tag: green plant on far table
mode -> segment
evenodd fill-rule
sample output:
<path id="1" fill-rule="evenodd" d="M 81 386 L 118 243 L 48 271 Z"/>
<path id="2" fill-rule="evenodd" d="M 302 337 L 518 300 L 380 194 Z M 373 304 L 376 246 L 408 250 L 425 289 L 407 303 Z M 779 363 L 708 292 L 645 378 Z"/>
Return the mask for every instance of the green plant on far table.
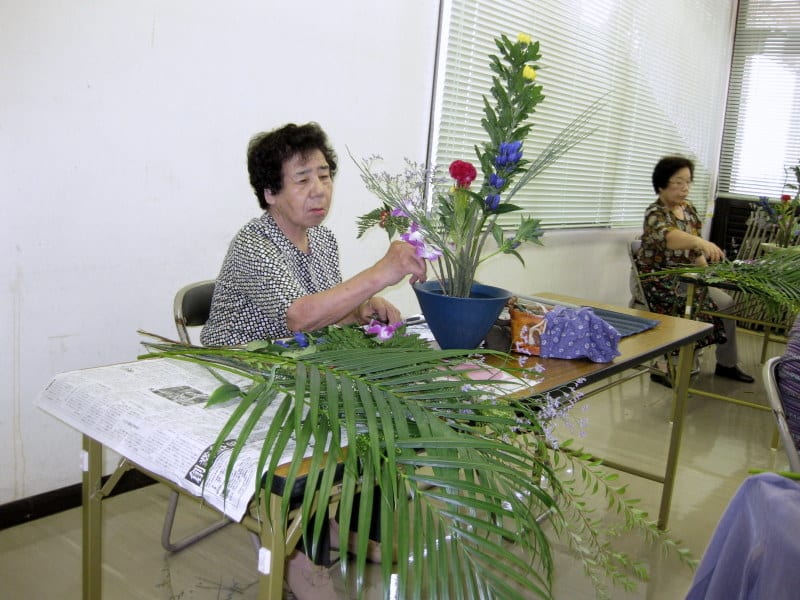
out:
<path id="1" fill-rule="evenodd" d="M 775 232 L 774 242 L 779 247 L 785 248 L 795 244 L 800 231 L 800 218 L 797 211 L 800 210 L 800 163 L 787 169 L 787 174 L 792 173 L 797 183 L 785 183 L 784 188 L 793 190 L 794 194 L 783 194 L 779 202 L 773 202 L 765 197 L 759 198 L 758 210 L 757 216 L 763 219 L 769 226 L 774 228 Z"/>
<path id="2" fill-rule="evenodd" d="M 800 253 L 794 248 L 778 248 L 753 260 L 722 261 L 705 266 L 693 265 L 672 268 L 646 274 L 641 277 L 668 275 L 682 275 L 695 274 L 702 282 L 710 284 L 720 283 L 733 286 L 740 291 L 755 296 L 763 303 L 766 318 L 784 320 L 787 314 L 794 315 L 800 312 Z"/>
<path id="3" fill-rule="evenodd" d="M 318 545 L 328 513 L 322 510 L 339 484 L 340 547 L 347 548 L 351 514 L 358 502 L 358 538 L 355 549 L 355 595 L 362 596 L 373 494 L 379 494 L 382 553 L 387 557 L 396 545 L 398 564 L 384 561 L 381 567 L 387 597 L 392 587 L 400 598 L 552 598 L 553 539 L 563 539 L 583 564 L 600 597 L 608 597 L 608 582 L 628 589 L 647 576 L 645 565 L 615 548 L 617 535 L 637 530 L 649 541 L 675 551 L 682 561 L 692 565 L 690 556 L 658 528 L 593 457 L 549 439 L 553 420 L 565 415 L 581 395 L 576 386 L 528 399 L 509 394 L 517 385 L 539 378 L 541 369 L 527 368 L 524 360 L 501 353 L 430 349 L 426 342 L 400 328 L 390 336 L 350 326 L 299 335 L 288 341 L 253 343 L 244 348 L 206 348 L 183 345 L 152 336 L 145 344 L 151 352 L 142 358 L 167 357 L 206 365 L 222 382 L 208 402 L 238 402 L 238 409 L 218 437 L 211 456 L 214 461 L 223 443 L 236 439 L 228 459 L 232 465 L 269 405 L 278 410 L 263 434 L 260 470 L 266 473 L 255 489 L 256 499 L 267 503 L 276 463 L 286 448 L 296 444 L 284 489 L 293 489 L 304 456 L 310 463 L 302 500 L 301 517 L 313 521 L 313 531 L 303 542 L 308 549 Z M 596 496 L 618 520 L 606 523 L 588 507 Z M 286 524 L 290 508 L 288 495 L 283 497 L 281 530 Z M 235 385 L 229 373 L 246 378 L 248 385 Z M 483 362 L 487 355 L 499 369 Z M 475 373 L 503 377 L 475 378 Z M 343 571 L 354 566 L 342 560 Z"/>

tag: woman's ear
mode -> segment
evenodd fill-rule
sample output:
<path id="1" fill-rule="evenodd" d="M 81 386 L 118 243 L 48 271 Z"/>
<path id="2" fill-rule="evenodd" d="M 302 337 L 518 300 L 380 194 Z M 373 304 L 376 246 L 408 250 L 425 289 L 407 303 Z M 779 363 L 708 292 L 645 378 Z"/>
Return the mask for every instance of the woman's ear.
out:
<path id="1" fill-rule="evenodd" d="M 268 188 L 264 188 L 263 191 L 265 202 L 270 205 L 274 204 L 275 202 L 275 196 Z"/>

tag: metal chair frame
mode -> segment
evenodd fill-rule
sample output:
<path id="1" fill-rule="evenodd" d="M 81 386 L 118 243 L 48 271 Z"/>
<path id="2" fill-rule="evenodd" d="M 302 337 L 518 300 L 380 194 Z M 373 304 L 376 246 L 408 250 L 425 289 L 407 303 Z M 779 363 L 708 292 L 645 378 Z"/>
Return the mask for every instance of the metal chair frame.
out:
<path id="1" fill-rule="evenodd" d="M 632 296 L 628 307 L 653 312 L 650 307 L 646 295 L 642 286 L 636 258 L 637 253 L 641 245 L 641 239 L 634 239 L 628 243 L 628 255 L 630 263 L 630 269 L 629 285 Z M 663 357 L 667 369 L 659 368 L 657 361 L 653 360 L 648 366 L 646 372 L 668 379 L 670 382 L 674 382 L 675 376 L 675 365 L 671 356 L 668 354 Z M 692 376 L 698 372 L 698 368 L 692 368 Z"/>
<path id="2" fill-rule="evenodd" d="M 189 284 L 181 288 L 174 297 L 173 310 L 176 327 L 180 341 L 186 344 L 192 343 L 189 334 L 188 327 L 204 325 L 208 318 L 215 285 L 215 280 L 206 280 Z M 181 493 L 173 490 L 170 495 L 162 531 L 161 542 L 164 549 L 170 552 L 178 552 L 224 527 L 234 521 L 227 518 L 208 526 L 175 542 L 171 540 L 175 517 Z"/>

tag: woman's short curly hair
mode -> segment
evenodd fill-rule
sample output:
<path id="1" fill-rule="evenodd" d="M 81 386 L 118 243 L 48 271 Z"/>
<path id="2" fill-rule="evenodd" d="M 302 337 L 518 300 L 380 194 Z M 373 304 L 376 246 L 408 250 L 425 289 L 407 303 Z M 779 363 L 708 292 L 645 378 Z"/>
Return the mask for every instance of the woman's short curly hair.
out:
<path id="1" fill-rule="evenodd" d="M 274 130 L 257 134 L 249 141 L 247 154 L 249 179 L 261 208 L 266 210 L 268 206 L 265 196 L 265 189 L 274 195 L 281 191 L 283 183 L 283 164 L 297 155 L 306 156 L 314 150 L 320 150 L 324 156 L 330 169 L 331 178 L 335 175 L 337 167 L 337 157 L 329 142 L 326 134 L 317 123 L 311 122 L 304 125 L 288 124 Z"/>
<path id="2" fill-rule="evenodd" d="M 652 182 L 656 195 L 662 189 L 666 189 L 669 185 L 669 179 L 678 171 L 684 168 L 689 168 L 692 178 L 694 174 L 694 165 L 693 161 L 685 157 L 684 156 L 666 156 L 660 159 L 653 170 L 652 178 Z"/>

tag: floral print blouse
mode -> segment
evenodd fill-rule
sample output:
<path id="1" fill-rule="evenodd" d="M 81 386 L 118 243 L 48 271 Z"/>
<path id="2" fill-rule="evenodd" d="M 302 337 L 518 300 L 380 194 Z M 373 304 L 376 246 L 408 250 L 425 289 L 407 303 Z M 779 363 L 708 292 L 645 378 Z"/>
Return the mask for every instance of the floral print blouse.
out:
<path id="1" fill-rule="evenodd" d="M 666 236 L 669 231 L 677 229 L 693 235 L 701 236 L 702 223 L 693 205 L 687 201 L 684 205 L 684 219 L 677 218 L 668 207 L 657 200 L 646 209 L 643 224 L 642 243 L 637 256 L 637 267 L 641 275 L 669 268 L 693 264 L 701 253 L 696 250 L 670 250 L 667 246 Z M 641 283 L 651 311 L 674 316 L 682 315 L 686 300 L 686 286 L 680 282 L 676 276 L 656 276 L 642 278 Z M 697 343 L 698 347 L 724 342 L 726 338 L 721 320 L 700 314 L 697 319 L 714 324 L 713 333 Z M 715 311 L 717 308 L 709 297 L 699 291 L 696 295 L 696 309 Z"/>

